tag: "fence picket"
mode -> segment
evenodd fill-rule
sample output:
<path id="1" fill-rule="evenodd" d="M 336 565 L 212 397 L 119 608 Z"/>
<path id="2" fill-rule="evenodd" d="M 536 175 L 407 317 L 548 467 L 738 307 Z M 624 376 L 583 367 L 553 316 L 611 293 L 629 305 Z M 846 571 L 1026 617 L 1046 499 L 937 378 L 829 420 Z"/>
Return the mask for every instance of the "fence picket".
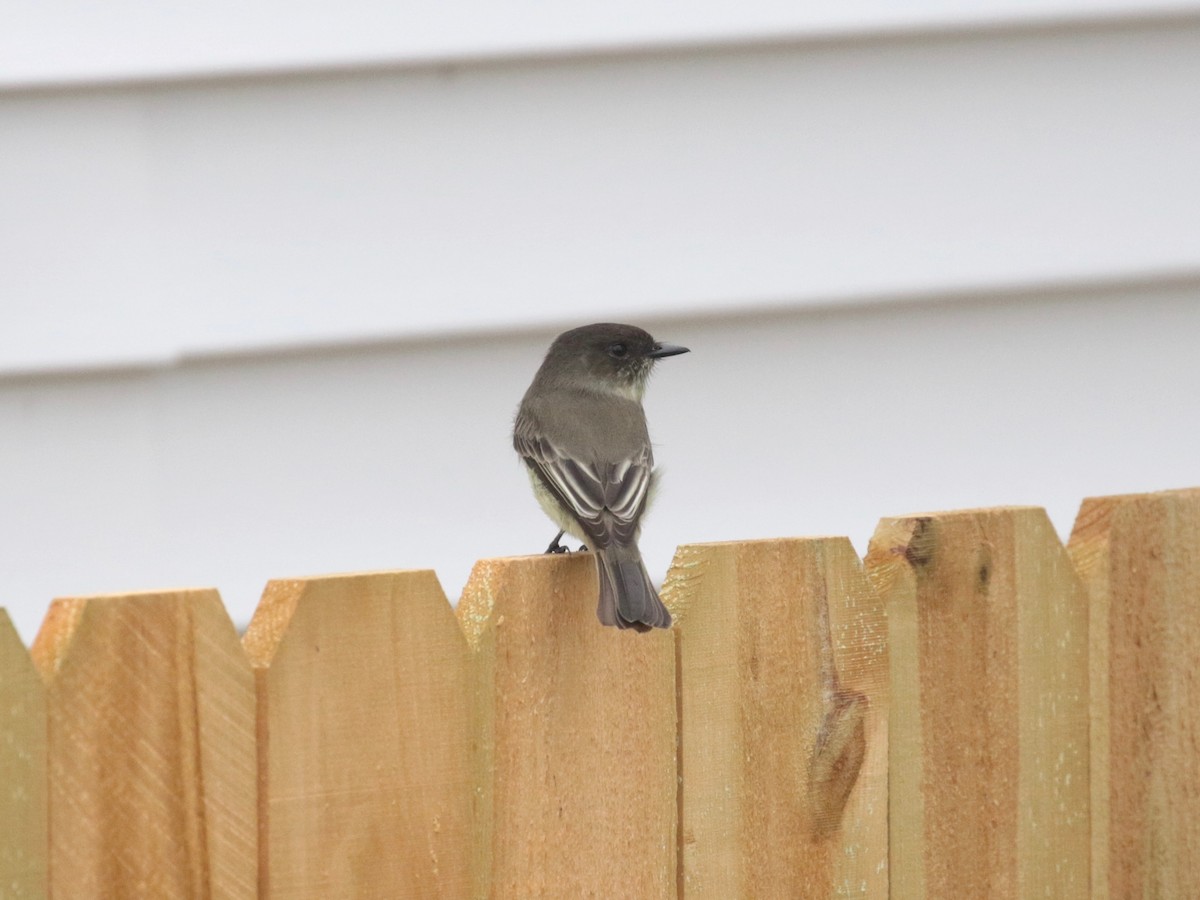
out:
<path id="1" fill-rule="evenodd" d="M 1034 508 L 1001 508 L 883 519 L 873 536 L 865 563 L 887 605 L 893 679 L 890 818 L 893 897 L 1027 897 L 1084 898 L 1089 896 L 1087 599 L 1085 592 L 1044 511 Z"/>
<path id="2" fill-rule="evenodd" d="M 663 594 L 679 618 L 682 808 L 681 865 L 685 897 L 887 897 L 887 650 L 884 611 L 847 539 L 772 540 L 683 546 L 677 551 Z"/>
<path id="3" fill-rule="evenodd" d="M 1082 504 L 1068 547 L 1091 597 L 1093 873 L 1093 897 L 1193 897 L 1200 885 L 1200 547 L 1200 489 L 1151 494 L 1090 498 Z"/>
<path id="4" fill-rule="evenodd" d="M 625 897 L 675 896 L 676 736 L 675 657 L 672 634 L 661 631 L 643 634 L 601 627 L 596 619 L 597 580 L 591 555 L 484 560 L 476 564 L 457 611 L 473 650 L 477 733 L 480 747 L 476 768 L 481 801 L 475 895 L 502 898 Z"/>
<path id="5" fill-rule="evenodd" d="M 60 898 L 254 897 L 255 839 L 254 702 L 251 672 L 216 590 L 180 591 L 55 600 L 33 645 L 33 658 L 47 683 L 50 852 L 50 892 Z"/>
<path id="6" fill-rule="evenodd" d="M 0 836 L 0 897 L 34 898 L 47 896 L 47 855 L 46 706 L 42 681 L 4 608 L 0 608 Z"/>
<path id="7" fill-rule="evenodd" d="M 268 585 L 243 641 L 254 668 L 258 702 L 260 854 L 260 898 L 410 897 L 469 898 L 472 786 L 469 765 L 469 707 L 466 686 L 466 643 L 435 575 L 429 571 L 407 571 L 273 581 Z"/>

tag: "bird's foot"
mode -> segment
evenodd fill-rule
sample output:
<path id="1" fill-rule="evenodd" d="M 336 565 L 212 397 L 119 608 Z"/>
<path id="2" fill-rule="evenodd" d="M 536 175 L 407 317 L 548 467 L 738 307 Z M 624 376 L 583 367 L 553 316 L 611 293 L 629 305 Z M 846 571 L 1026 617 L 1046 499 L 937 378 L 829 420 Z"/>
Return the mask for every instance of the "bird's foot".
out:
<path id="1" fill-rule="evenodd" d="M 565 532 L 560 530 L 553 540 L 544 552 L 546 554 L 563 554 L 572 552 L 568 547 L 559 543 Z M 574 552 L 588 552 L 588 546 L 581 544 L 579 550 Z"/>

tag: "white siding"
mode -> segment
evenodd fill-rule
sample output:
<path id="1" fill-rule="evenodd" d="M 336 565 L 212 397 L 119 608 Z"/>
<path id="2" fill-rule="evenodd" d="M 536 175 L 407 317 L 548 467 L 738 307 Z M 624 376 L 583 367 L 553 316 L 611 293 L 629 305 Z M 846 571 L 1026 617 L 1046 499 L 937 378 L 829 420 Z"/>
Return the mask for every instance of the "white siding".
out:
<path id="1" fill-rule="evenodd" d="M 321 572 L 432 566 L 454 598 L 477 557 L 540 552 L 553 534 L 508 443 L 511 417 L 551 335 L 536 333 L 194 363 L 159 371 L 0 381 L 0 554 L 0 595 L 29 639 L 53 595 L 189 584 L 218 586 L 236 619 L 247 620 L 266 579 Z M 1044 504 L 1065 537 L 1083 495 L 1199 484 L 1196 341 L 1200 331 L 1200 281 L 1168 288 L 805 312 L 645 322 L 657 335 L 692 346 L 692 354 L 664 361 L 648 392 L 647 409 L 665 482 L 642 539 L 651 574 L 662 578 L 677 543 L 798 534 L 849 534 L 861 551 L 879 516 L 940 508 L 1010 503 Z"/>
<path id="2" fill-rule="evenodd" d="M 21 313 L 0 338 L 0 370 L 153 362 L 228 350 L 566 323 L 579 320 L 845 302 L 1200 273 L 1200 28 L 1197 24 L 930 38 L 159 86 L 1 95 L 0 259 L 6 306 Z"/>
<path id="3" fill-rule="evenodd" d="M 476 557 L 538 550 L 550 536 L 508 446 L 509 418 L 550 337 L 561 327 L 599 319 L 631 319 L 696 350 L 664 365 L 648 401 L 667 481 L 644 544 L 656 576 L 678 542 L 802 533 L 849 533 L 862 548 L 878 516 L 925 508 L 1015 502 L 1045 504 L 1064 530 L 1083 494 L 1198 484 L 1195 345 L 1200 332 L 1200 22 L 1197 4 L 990 2 L 965 11 L 945 3 L 695 6 L 676 16 L 659 4 L 606 8 L 604 20 L 529 7 L 289 5 L 258 1 L 206 8 L 203 20 L 134 5 L 30 4 L 0 38 L 0 592 L 28 639 L 52 596 L 186 583 L 218 585 L 243 620 L 267 577 L 355 568 L 435 566 L 453 595 Z"/>
<path id="4" fill-rule="evenodd" d="M 0 36 L 0 85 L 61 84 L 380 65 L 415 64 L 517 56 L 545 56 L 655 48 L 787 41 L 938 30 L 1179 18 L 1200 11 L 1198 0 L 978 0 L 970 4 L 945 0 L 810 0 L 800 3 L 783 0 L 698 0 L 684 4 L 659 0 L 614 0 L 603 4 L 574 0 L 547 3 L 536 0 L 403 0 L 210 0 L 202 4 L 152 4 L 122 0 L 101 4 L 83 0 L 8 0 Z"/>

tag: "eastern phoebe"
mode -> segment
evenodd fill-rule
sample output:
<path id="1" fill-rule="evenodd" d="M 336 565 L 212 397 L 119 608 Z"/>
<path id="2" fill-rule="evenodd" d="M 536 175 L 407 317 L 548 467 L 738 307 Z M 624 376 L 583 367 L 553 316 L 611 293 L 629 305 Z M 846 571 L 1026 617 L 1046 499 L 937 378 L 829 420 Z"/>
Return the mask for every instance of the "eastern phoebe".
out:
<path id="1" fill-rule="evenodd" d="M 580 540 L 596 553 L 600 588 L 597 614 L 602 624 L 645 631 L 652 627 L 670 627 L 671 617 L 652 586 L 637 546 L 641 517 L 654 490 L 653 454 L 641 401 L 649 374 L 658 359 L 688 352 L 688 348 L 657 342 L 645 331 L 634 326 L 604 323 L 575 328 L 556 337 L 521 403 L 514 426 L 513 445 L 526 464 L 535 495 L 545 512 L 561 529 L 547 552 L 558 551 L 558 540 L 565 531 Z"/>

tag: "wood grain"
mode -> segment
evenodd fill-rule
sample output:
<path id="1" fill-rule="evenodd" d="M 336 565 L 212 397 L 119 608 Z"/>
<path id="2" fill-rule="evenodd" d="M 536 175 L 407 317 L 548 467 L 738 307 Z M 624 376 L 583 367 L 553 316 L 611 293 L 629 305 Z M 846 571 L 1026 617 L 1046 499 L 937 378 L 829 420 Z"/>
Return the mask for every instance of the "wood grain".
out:
<path id="1" fill-rule="evenodd" d="M 0 607 L 0 836 L 0 898 L 43 898 L 47 892 L 47 727 L 44 688 L 39 674 L 4 609 Z"/>
<path id="2" fill-rule="evenodd" d="M 893 786 L 890 815 L 893 897 L 1032 897 L 1081 898 L 1089 896 L 1087 595 L 1043 510 L 1032 508 L 1002 508 L 884 519 L 877 528 L 865 563 L 887 605 L 893 678 L 891 771 Z"/>
<path id="3" fill-rule="evenodd" d="M 243 641 L 255 670 L 258 701 L 260 820 L 260 898 L 405 897 L 465 898 L 469 896 L 472 798 L 465 640 L 433 572 L 410 571 L 272 581 L 268 586 Z"/>
<path id="4" fill-rule="evenodd" d="M 1200 892 L 1200 489 L 1152 494 L 1091 498 L 1083 502 L 1069 543 L 1070 552 L 1091 596 L 1093 875 L 1093 897 L 1194 897 Z"/>
<path id="5" fill-rule="evenodd" d="M 176 591 L 55 600 L 33 646 L 33 658 L 47 683 L 51 894 L 56 897 L 193 898 L 249 898 L 255 895 L 256 855 L 253 681 L 235 632 L 215 590 Z"/>
<path id="6" fill-rule="evenodd" d="M 771 540 L 682 546 L 677 553 L 662 594 L 677 618 L 680 671 L 683 896 L 721 900 L 738 897 L 888 897 L 887 803 L 888 704 L 886 626 L 882 606 L 848 540 L 841 538 Z"/>
<path id="7" fill-rule="evenodd" d="M 504 898 L 659 898 L 676 896 L 676 714 L 674 641 L 669 631 L 639 633 L 600 626 L 595 613 L 598 588 L 594 559 L 590 554 L 485 560 L 476 565 L 457 611 L 473 650 L 478 756 L 475 766 L 481 801 L 474 896 Z"/>

